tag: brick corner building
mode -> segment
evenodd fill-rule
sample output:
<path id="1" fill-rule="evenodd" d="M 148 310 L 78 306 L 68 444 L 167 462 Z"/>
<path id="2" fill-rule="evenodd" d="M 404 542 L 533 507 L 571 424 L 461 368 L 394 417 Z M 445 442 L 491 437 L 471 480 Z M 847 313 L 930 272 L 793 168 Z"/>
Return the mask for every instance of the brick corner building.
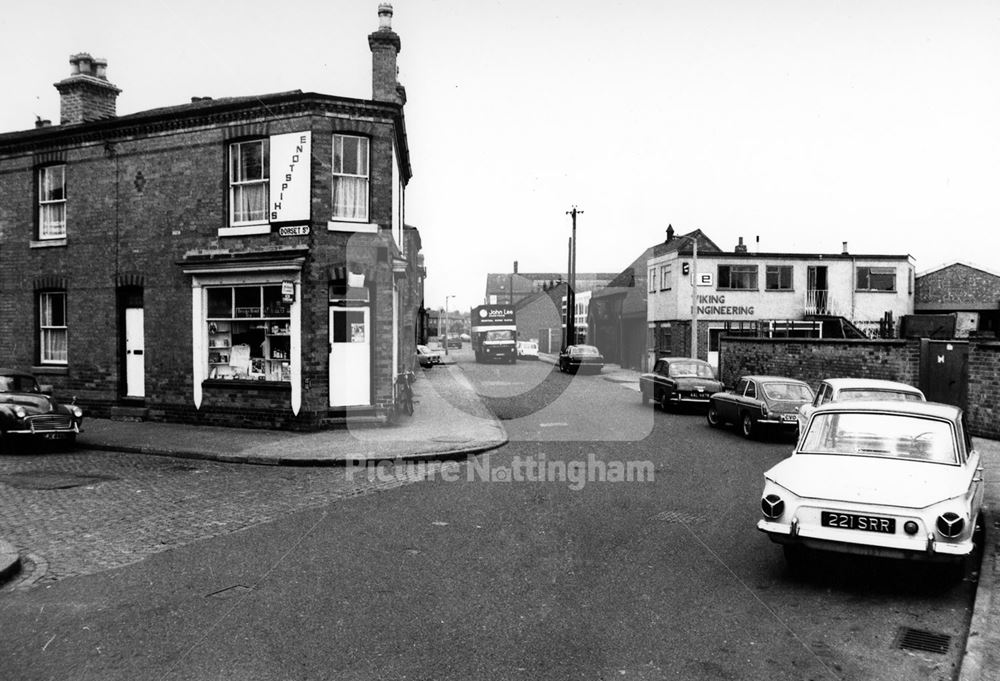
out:
<path id="1" fill-rule="evenodd" d="M 412 174 L 404 120 L 405 91 L 396 79 L 400 37 L 391 28 L 392 6 L 381 4 L 378 29 L 368 36 L 372 57 L 373 95 L 367 100 L 297 91 L 220 99 L 197 97 L 183 104 L 118 117 L 115 103 L 120 90 L 107 79 L 107 62 L 85 53 L 72 55 L 70 76 L 55 84 L 61 100 L 60 126 L 39 120 L 34 129 L 0 134 L 0 364 L 31 368 L 60 395 L 72 396 L 92 414 L 231 425 L 309 429 L 350 421 L 384 421 L 394 402 L 396 375 L 411 368 L 422 317 L 424 269 L 419 230 L 405 223 L 404 192 Z"/>

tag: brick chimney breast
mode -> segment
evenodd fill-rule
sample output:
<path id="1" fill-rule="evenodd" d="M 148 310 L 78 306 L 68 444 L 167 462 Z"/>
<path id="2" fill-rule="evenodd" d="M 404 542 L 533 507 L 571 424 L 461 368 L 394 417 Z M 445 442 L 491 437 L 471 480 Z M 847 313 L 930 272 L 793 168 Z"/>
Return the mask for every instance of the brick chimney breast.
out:
<path id="1" fill-rule="evenodd" d="M 399 36 L 391 29 L 391 19 L 393 15 L 392 4 L 382 2 L 378 7 L 379 29 L 368 36 L 369 45 L 372 52 L 372 100 L 405 104 L 405 91 L 397 80 L 397 57 L 402 48 Z"/>
<path id="2" fill-rule="evenodd" d="M 107 80 L 107 60 L 94 58 L 88 53 L 79 53 L 70 56 L 71 73 L 69 77 L 54 84 L 60 94 L 60 125 L 75 124 L 116 117 L 116 99 L 121 90 Z"/>

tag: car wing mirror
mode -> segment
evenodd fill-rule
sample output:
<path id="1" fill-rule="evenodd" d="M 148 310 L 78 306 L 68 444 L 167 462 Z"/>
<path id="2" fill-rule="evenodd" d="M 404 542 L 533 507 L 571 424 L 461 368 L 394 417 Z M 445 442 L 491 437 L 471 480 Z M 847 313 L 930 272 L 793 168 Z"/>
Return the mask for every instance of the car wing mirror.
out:
<path id="1" fill-rule="evenodd" d="M 50 384 L 39 384 L 39 392 L 43 394 L 51 396 L 53 392 L 53 386 Z"/>

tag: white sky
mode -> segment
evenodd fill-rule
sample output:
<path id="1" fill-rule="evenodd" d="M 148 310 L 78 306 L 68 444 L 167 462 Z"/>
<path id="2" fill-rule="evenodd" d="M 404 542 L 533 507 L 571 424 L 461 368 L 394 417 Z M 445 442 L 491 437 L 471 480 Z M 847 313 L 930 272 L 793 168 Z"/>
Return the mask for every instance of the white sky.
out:
<path id="1" fill-rule="evenodd" d="M 565 271 L 572 205 L 585 211 L 578 219 L 578 271 L 618 272 L 663 235 L 669 222 L 681 233 L 700 227 L 726 251 L 741 237 L 761 250 L 838 253 L 844 240 L 855 254 L 913 254 L 919 272 L 957 259 L 1000 271 L 1000 2 L 965 0 L 714 0 L 395 0 L 393 28 L 401 36 L 400 77 L 410 99 L 405 109 L 414 176 L 407 190 L 407 222 L 421 228 L 428 271 L 426 305 L 464 309 L 483 301 L 486 273 L 511 271 Z M 122 89 L 118 114 L 189 102 L 191 96 L 242 96 L 295 89 L 360 98 L 371 97 L 371 58 L 366 35 L 377 28 L 377 0 L 306 2 L 186 0 L 145 4 L 134 0 L 52 0 L 5 8 L 1 29 L 0 132 L 31 128 L 36 115 L 58 122 L 59 102 L 53 83 L 69 75 L 68 55 L 83 51 L 108 59 L 108 79 Z"/>

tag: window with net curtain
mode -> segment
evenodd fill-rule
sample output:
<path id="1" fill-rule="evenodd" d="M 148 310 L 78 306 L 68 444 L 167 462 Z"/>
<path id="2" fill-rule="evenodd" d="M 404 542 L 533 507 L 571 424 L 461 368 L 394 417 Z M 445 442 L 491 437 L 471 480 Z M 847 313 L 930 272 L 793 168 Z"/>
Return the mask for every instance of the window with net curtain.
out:
<path id="1" fill-rule="evenodd" d="M 64 238 L 66 234 L 66 202 L 65 165 L 55 165 L 40 168 L 38 176 L 39 184 L 39 239 L 51 239 Z"/>
<path id="2" fill-rule="evenodd" d="M 368 221 L 369 171 L 369 140 L 363 137 L 335 134 L 333 140 L 332 190 L 333 194 L 333 218 L 352 221 Z"/>
<path id="3" fill-rule="evenodd" d="M 39 294 L 40 354 L 40 361 L 44 364 L 66 364 L 68 359 L 67 346 L 66 297 L 65 292 L 44 292 Z"/>
<path id="4" fill-rule="evenodd" d="M 268 200 L 269 174 L 269 150 L 267 139 L 234 143 L 230 147 L 230 224 L 235 225 L 261 223 L 266 221 Z"/>

